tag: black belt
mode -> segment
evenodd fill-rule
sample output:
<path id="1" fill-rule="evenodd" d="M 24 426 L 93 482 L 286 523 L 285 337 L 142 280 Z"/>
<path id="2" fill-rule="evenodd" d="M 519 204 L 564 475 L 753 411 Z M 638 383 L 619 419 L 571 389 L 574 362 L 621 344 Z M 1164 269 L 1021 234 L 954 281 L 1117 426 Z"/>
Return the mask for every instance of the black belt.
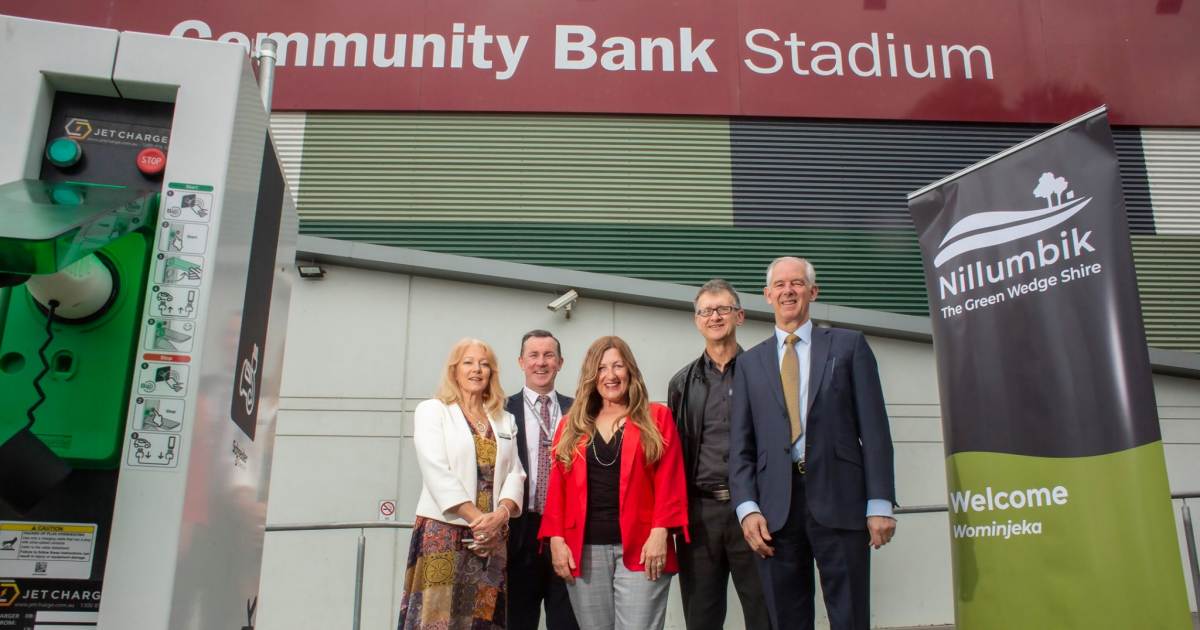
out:
<path id="1" fill-rule="evenodd" d="M 702 498 L 706 498 L 724 502 L 730 501 L 731 496 L 729 486 L 722 484 L 707 487 L 695 486 L 693 494 Z"/>

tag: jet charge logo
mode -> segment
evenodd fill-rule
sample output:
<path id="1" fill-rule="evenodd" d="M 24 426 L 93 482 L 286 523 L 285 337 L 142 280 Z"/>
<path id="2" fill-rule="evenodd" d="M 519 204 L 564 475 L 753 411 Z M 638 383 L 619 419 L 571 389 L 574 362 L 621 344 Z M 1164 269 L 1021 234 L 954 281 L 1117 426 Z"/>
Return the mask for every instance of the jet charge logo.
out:
<path id="1" fill-rule="evenodd" d="M 81 118 L 72 118 L 65 124 L 65 132 L 68 137 L 77 141 L 84 141 L 92 134 L 94 129 L 89 120 Z"/>

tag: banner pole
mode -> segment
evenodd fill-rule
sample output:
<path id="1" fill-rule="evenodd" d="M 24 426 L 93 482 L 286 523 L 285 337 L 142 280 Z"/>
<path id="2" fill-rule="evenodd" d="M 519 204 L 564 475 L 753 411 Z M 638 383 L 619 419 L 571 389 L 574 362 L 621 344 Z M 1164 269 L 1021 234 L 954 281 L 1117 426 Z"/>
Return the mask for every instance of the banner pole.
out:
<path id="1" fill-rule="evenodd" d="M 1108 108 L 1105 104 L 1009 148 L 926 186 L 907 195 L 909 201 L 951 181 L 987 166 L 1005 157 L 1061 132 L 1081 122 L 1106 113 Z"/>
<path id="2" fill-rule="evenodd" d="M 1199 607 L 1200 605 L 1200 562 L 1198 558 L 1195 534 L 1190 507 L 1185 498 L 1182 502 L 1181 513 L 1192 578 L 1192 586 L 1194 597 Z"/>

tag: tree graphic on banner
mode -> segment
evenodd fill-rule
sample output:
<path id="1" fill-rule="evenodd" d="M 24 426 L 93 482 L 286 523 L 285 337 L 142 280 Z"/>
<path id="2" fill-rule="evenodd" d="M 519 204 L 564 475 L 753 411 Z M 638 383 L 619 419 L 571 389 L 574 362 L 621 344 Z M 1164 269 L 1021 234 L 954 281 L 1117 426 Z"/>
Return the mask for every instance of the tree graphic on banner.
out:
<path id="1" fill-rule="evenodd" d="M 1032 193 L 1035 197 L 1047 199 L 1047 207 L 1051 207 L 1057 203 L 1061 203 L 1062 193 L 1068 188 L 1068 183 L 1066 179 L 1062 177 L 1057 177 L 1051 172 L 1044 172 L 1040 177 L 1037 185 Z"/>

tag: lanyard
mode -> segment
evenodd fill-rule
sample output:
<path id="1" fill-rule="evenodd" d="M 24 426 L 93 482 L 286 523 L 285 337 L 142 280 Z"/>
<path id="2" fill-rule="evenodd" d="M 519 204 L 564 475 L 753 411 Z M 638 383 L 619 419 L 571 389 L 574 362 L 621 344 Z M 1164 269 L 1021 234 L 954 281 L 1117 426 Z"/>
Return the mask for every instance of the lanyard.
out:
<path id="1" fill-rule="evenodd" d="M 541 439 L 543 443 L 549 445 L 552 438 L 551 429 L 548 425 L 543 423 L 541 412 L 535 408 L 534 403 L 529 400 L 528 397 L 522 396 L 526 404 L 526 406 L 536 419 L 541 433 Z M 553 403 L 555 402 L 553 397 L 548 396 L 549 402 Z M 547 412 L 550 413 L 550 407 L 548 404 Z"/>

